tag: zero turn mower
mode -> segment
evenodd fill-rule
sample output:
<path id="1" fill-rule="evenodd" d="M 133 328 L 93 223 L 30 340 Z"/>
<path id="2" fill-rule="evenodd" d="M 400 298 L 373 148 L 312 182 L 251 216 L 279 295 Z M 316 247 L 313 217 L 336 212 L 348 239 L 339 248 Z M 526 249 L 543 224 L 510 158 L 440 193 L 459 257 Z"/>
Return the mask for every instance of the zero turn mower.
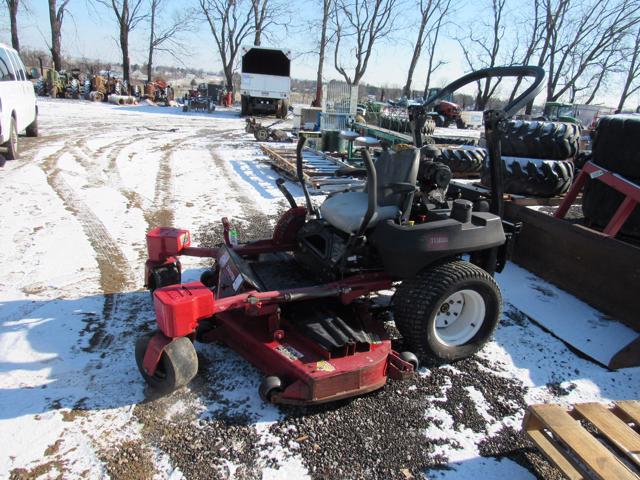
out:
<path id="1" fill-rule="evenodd" d="M 421 161 L 421 149 L 411 148 L 394 153 L 384 148 L 374 163 L 366 148 L 362 150 L 367 185 L 364 190 L 333 193 L 318 208 L 312 204 L 303 176 L 302 152 L 304 137 L 298 142 L 297 175 L 304 192 L 305 206 L 298 206 L 280 178 L 276 183 L 291 206 L 276 223 L 272 238 L 238 245 L 228 219 L 222 219 L 225 243 L 216 248 L 191 247 L 190 231 L 172 228 L 156 228 L 147 234 L 146 286 L 152 291 L 158 330 L 137 340 L 135 355 L 141 374 L 152 388 L 165 393 L 187 384 L 197 373 L 198 361 L 193 342 L 223 342 L 266 374 L 258 392 L 265 401 L 287 404 L 316 404 L 359 395 L 384 387 L 388 378 L 408 378 L 418 367 L 419 361 L 448 362 L 468 357 L 478 351 L 491 337 L 501 313 L 501 294 L 491 274 L 503 268 L 515 228 L 500 218 L 502 207 L 500 145 L 496 132 L 507 119 L 536 96 L 543 87 L 544 71 L 537 67 L 498 67 L 471 73 L 447 86 L 437 95 L 445 95 L 479 79 L 500 76 L 535 77 L 530 87 L 503 110 L 485 111 L 486 136 L 493 176 L 490 212 L 474 210 L 470 201 L 441 198 L 431 206 L 421 191 L 431 188 L 442 195 L 443 171 L 435 167 L 436 177 L 430 177 L 428 171 L 435 169 L 428 159 Z M 371 296 L 396 287 L 391 307 L 396 326 L 404 338 L 405 351 L 395 351 Z M 205 272 L 199 281 L 181 284 L 180 255 L 215 258 L 215 267 Z M 338 174 L 355 175 L 359 169 L 349 168 Z M 431 187 L 416 183 L 431 180 Z M 422 131 L 418 115 L 415 129 Z"/>

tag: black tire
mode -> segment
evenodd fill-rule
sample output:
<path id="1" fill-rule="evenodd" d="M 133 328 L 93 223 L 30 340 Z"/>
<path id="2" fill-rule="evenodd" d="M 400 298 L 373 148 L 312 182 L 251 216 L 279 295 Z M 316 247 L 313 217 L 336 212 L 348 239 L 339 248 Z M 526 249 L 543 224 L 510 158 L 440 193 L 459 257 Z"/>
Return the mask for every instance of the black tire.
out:
<path id="1" fill-rule="evenodd" d="M 573 162 L 576 170 L 577 171 L 582 169 L 587 161 L 591 161 L 592 159 L 592 152 L 590 151 L 580 151 L 576 156 Z"/>
<path id="2" fill-rule="evenodd" d="M 151 272 L 147 284 L 153 300 L 153 290 L 160 288 L 181 283 L 181 271 L 179 266 L 174 264 L 154 268 Z"/>
<path id="3" fill-rule="evenodd" d="M 248 113 L 248 100 L 246 96 L 245 95 L 241 95 L 241 116 L 246 116 Z"/>
<path id="4" fill-rule="evenodd" d="M 26 132 L 25 132 L 27 137 L 38 137 L 39 133 L 38 129 L 38 125 L 37 110 L 36 112 L 36 117 L 32 123 L 26 128 Z"/>
<path id="5" fill-rule="evenodd" d="M 425 125 L 423 131 L 424 134 L 429 136 L 431 135 L 435 132 L 436 124 L 434 120 L 432 119 L 427 119 L 425 123 Z"/>
<path id="6" fill-rule="evenodd" d="M 433 135 L 434 140 L 437 144 L 454 145 L 468 145 L 475 146 L 479 144 L 479 139 L 475 137 L 451 136 L 443 136 Z"/>
<path id="7" fill-rule="evenodd" d="M 465 129 L 467 128 L 466 124 L 462 118 L 458 118 L 457 120 L 456 118 L 456 125 L 458 129 Z"/>
<path id="8" fill-rule="evenodd" d="M 493 333 L 499 321 L 502 300 L 499 288 L 493 278 L 482 269 L 466 261 L 455 260 L 434 265 L 423 270 L 414 278 L 403 282 L 396 292 L 393 309 L 396 326 L 413 352 L 421 359 L 436 363 L 456 361 L 471 356 L 483 347 Z M 444 341 L 444 331 L 456 324 L 455 320 L 450 326 L 444 327 L 438 333 L 436 326 L 436 315 L 444 312 L 445 304 L 449 312 L 449 303 L 443 303 L 452 295 L 462 291 L 472 291 L 471 296 L 484 304 L 484 316 L 481 309 L 477 311 L 483 318 L 471 319 L 482 323 L 477 327 L 470 323 L 476 331 L 468 340 L 461 339 L 459 344 Z M 464 314 L 466 308 L 472 308 L 472 302 L 462 304 L 460 315 L 473 313 L 473 309 Z M 460 316 L 458 321 L 466 319 Z"/>
<path id="9" fill-rule="evenodd" d="M 148 345 L 154 333 L 141 336 L 136 342 L 135 349 L 135 356 L 137 365 L 140 372 L 147 384 L 159 393 L 166 394 L 178 389 L 186 385 L 196 376 L 198 368 L 198 358 L 194 347 L 190 339 L 186 337 L 176 338 L 165 347 L 156 370 L 153 376 L 148 375 L 144 370 L 143 365 L 144 356 Z"/>
<path id="10" fill-rule="evenodd" d="M 283 392 L 283 386 L 282 382 L 279 377 L 273 376 L 268 376 L 263 379 L 259 387 L 259 395 L 262 400 L 267 403 L 272 403 L 273 395 L 277 392 Z"/>
<path id="11" fill-rule="evenodd" d="M 570 187 L 574 177 L 574 167 L 572 161 L 543 160 L 511 157 L 502 159 L 503 169 L 503 183 L 505 193 L 543 197 L 552 197 L 565 193 Z M 487 161 L 483 165 L 481 177 L 481 184 L 491 188 L 491 179 Z"/>
<path id="12" fill-rule="evenodd" d="M 588 179 L 583 194 L 582 209 L 587 225 L 602 228 L 606 227 L 624 199 L 626 197 L 614 189 L 599 181 Z M 640 207 L 636 207 L 621 228 L 619 233 L 632 237 L 640 238 Z"/>
<path id="13" fill-rule="evenodd" d="M 9 139 L 5 145 L 7 149 L 5 157 L 8 160 L 14 160 L 19 158 L 18 133 L 15 118 L 11 117 L 9 129 Z"/>
<path id="14" fill-rule="evenodd" d="M 442 116 L 438 115 L 439 116 L 435 116 L 434 120 L 436 128 L 437 127 L 443 127 L 445 122 L 444 118 Z"/>
<path id="15" fill-rule="evenodd" d="M 269 139 L 269 132 L 267 128 L 265 127 L 260 127 L 254 130 L 254 137 L 255 137 L 257 141 L 263 142 L 267 142 Z"/>
<path id="16" fill-rule="evenodd" d="M 420 365 L 419 360 L 416 355 L 411 352 L 405 351 L 404 351 L 399 354 L 399 356 L 402 360 L 411 364 L 413 365 L 414 371 L 418 370 Z"/>
<path id="17" fill-rule="evenodd" d="M 501 133 L 501 150 L 503 155 L 510 156 L 554 160 L 564 160 L 575 157 L 578 152 L 578 145 L 580 134 L 580 129 L 578 125 L 571 123 L 516 120 L 512 120 L 507 123 L 505 132 Z"/>
<path id="18" fill-rule="evenodd" d="M 443 123 L 443 127 L 446 128 L 448 128 L 451 124 L 451 119 L 447 118 L 446 118 Z"/>
<path id="19" fill-rule="evenodd" d="M 440 146 L 441 153 L 438 160 L 451 168 L 452 173 L 477 173 L 481 172 L 484 163 L 487 155 L 486 149 L 480 147 L 468 146 L 462 146 L 458 147 L 452 146 Z"/>
<path id="20" fill-rule="evenodd" d="M 594 136 L 592 153 L 594 163 L 637 183 L 640 179 L 640 115 L 614 115 L 600 118 Z"/>

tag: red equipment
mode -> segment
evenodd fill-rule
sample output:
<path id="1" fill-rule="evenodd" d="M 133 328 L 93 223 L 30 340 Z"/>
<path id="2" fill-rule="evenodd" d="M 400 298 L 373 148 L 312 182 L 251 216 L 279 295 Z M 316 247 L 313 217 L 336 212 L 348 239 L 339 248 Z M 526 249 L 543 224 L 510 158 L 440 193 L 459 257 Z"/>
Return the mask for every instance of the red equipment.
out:
<path id="1" fill-rule="evenodd" d="M 609 237 L 615 237 L 627 219 L 631 214 L 640 201 L 640 186 L 589 161 L 588 160 L 583 167 L 579 175 L 575 181 L 556 212 L 554 216 L 561 219 L 565 216 L 568 210 L 575 200 L 578 194 L 584 186 L 588 178 L 602 182 L 613 188 L 619 192 L 625 195 L 625 199 L 620 205 L 616 212 L 602 232 Z"/>
<path id="2" fill-rule="evenodd" d="M 148 283 L 153 283 L 153 271 L 180 264 L 175 257 L 182 255 L 215 257 L 217 262 L 217 289 L 215 293 L 201 282 L 167 286 L 154 291 L 154 304 L 159 330 L 147 344 L 142 364 L 145 374 L 151 378 L 155 375 L 164 350 L 175 340 L 198 331 L 201 321 L 216 316 L 216 328 L 197 335 L 202 342 L 223 341 L 267 375 L 267 381 L 276 377 L 286 384 L 284 388 L 261 389 L 264 398 L 276 403 L 299 404 L 320 403 L 367 393 L 383 386 L 388 376 L 400 379 L 412 374 L 415 365 L 405 360 L 391 348 L 391 342 L 379 322 L 372 322 L 368 308 L 363 305 L 355 306 L 355 312 L 371 338 L 369 342 L 346 344 L 341 351 L 330 353 L 291 326 L 281 314 L 281 305 L 307 300 L 337 297 L 343 305 L 351 305 L 356 298 L 373 291 L 391 288 L 391 279 L 381 272 L 357 275 L 320 286 L 266 291 L 252 289 L 251 280 L 242 265 L 242 257 L 284 251 L 292 248 L 292 241 L 305 220 L 305 207 L 295 207 L 284 213 L 276 227 L 272 238 L 233 248 L 229 240 L 230 224 L 223 218 L 225 245 L 219 248 L 191 248 L 189 231 L 170 228 L 156 228 L 147 235 L 149 258 L 147 262 Z"/>

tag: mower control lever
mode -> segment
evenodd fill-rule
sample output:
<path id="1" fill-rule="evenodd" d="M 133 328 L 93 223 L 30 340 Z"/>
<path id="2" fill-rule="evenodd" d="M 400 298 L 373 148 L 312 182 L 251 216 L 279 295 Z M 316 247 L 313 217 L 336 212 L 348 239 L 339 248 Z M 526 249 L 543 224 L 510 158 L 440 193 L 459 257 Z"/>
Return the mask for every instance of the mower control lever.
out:
<path id="1" fill-rule="evenodd" d="M 312 214 L 319 218 L 318 212 L 314 208 L 311 201 L 305 180 L 304 176 L 303 167 L 303 159 L 302 152 L 307 139 L 304 135 L 300 135 L 297 145 L 296 152 L 296 171 L 298 180 L 300 183 L 305 197 L 308 215 Z"/>
<path id="2" fill-rule="evenodd" d="M 367 182 L 368 206 L 357 236 L 362 236 L 366 230 L 372 218 L 376 211 L 377 205 L 377 176 L 376 169 L 370 154 L 366 148 L 362 148 L 362 159 L 363 157 L 367 173 Z"/>
<path id="3" fill-rule="evenodd" d="M 291 194 L 288 190 L 285 185 L 285 181 L 283 178 L 280 178 L 276 179 L 276 185 L 278 189 L 279 189 L 286 199 L 291 207 L 292 208 L 296 208 L 297 204 L 295 200 Z"/>

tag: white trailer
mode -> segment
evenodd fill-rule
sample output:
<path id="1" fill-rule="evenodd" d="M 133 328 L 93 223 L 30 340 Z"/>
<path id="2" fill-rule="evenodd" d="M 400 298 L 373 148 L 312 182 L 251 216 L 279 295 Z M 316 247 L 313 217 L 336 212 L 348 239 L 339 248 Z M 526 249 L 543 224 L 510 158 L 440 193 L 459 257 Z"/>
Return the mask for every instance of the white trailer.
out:
<path id="1" fill-rule="evenodd" d="M 290 94 L 290 67 L 291 51 L 280 49 L 253 46 L 242 48 L 241 89 L 241 115 L 251 115 L 255 113 L 270 113 L 282 118 L 286 117 L 288 110 Z"/>

